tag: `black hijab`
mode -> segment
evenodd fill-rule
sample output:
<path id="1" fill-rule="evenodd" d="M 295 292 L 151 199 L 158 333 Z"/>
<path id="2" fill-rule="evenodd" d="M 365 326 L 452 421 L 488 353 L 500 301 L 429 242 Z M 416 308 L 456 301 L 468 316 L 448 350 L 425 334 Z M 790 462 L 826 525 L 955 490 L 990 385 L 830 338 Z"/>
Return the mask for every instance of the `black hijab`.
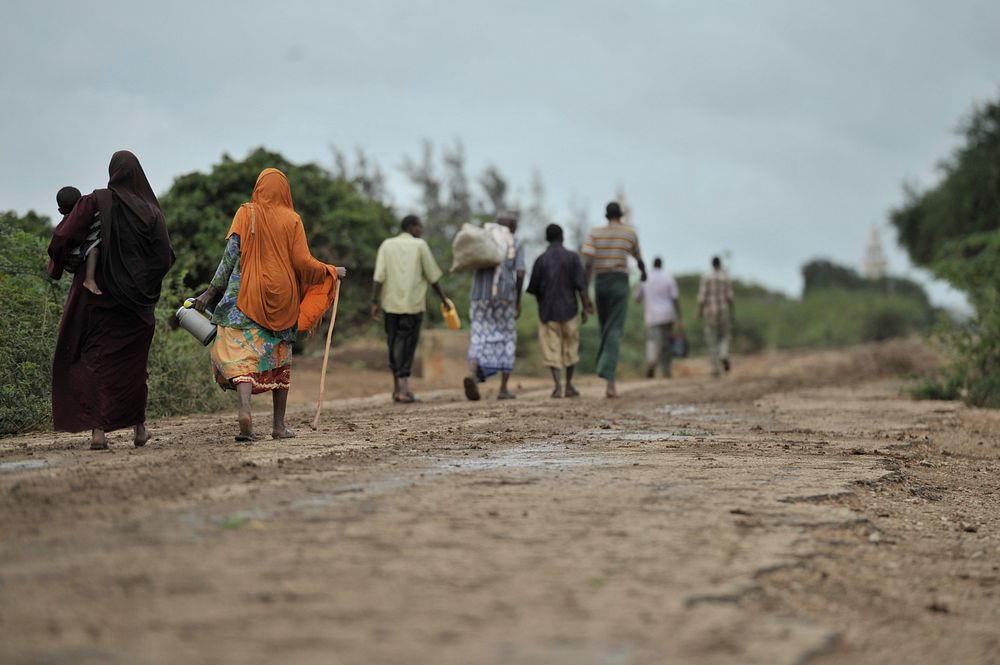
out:
<path id="1" fill-rule="evenodd" d="M 117 151 L 110 161 L 108 189 L 96 190 L 101 220 L 100 268 L 102 279 L 101 286 L 121 305 L 138 312 L 148 312 L 154 308 L 160 296 L 162 281 L 175 259 L 160 206 L 137 158 L 130 151 Z"/>

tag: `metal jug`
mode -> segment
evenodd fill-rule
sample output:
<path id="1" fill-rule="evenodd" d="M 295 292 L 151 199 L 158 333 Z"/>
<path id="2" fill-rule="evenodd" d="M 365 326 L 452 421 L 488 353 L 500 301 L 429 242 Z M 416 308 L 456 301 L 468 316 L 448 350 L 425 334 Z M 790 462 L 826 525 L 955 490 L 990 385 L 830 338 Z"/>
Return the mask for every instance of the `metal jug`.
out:
<path id="1" fill-rule="evenodd" d="M 181 308 L 177 310 L 176 317 L 179 323 L 180 327 L 188 332 L 203 345 L 207 346 L 212 343 L 215 338 L 217 333 L 217 329 L 203 313 L 199 312 L 193 308 L 194 299 L 190 298 L 186 300 Z"/>

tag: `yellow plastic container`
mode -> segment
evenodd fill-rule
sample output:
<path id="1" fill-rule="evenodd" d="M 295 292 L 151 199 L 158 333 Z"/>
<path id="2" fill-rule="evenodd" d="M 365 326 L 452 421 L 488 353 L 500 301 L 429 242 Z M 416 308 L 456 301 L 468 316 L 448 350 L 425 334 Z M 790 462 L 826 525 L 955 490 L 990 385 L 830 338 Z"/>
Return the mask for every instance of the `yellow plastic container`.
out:
<path id="1" fill-rule="evenodd" d="M 453 302 L 449 299 L 447 302 L 450 308 L 446 307 L 444 303 L 441 304 L 441 311 L 447 326 L 451 330 L 459 330 L 461 327 L 461 320 L 455 307 Z"/>

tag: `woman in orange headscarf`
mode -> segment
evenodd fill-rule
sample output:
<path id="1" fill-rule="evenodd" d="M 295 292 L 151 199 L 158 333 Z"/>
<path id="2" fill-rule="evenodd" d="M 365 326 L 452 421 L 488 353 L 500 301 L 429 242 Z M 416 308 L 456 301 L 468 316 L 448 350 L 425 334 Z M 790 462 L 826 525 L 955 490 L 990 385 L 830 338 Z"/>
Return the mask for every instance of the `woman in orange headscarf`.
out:
<path id="1" fill-rule="evenodd" d="M 273 439 L 288 438 L 295 436 L 284 420 L 291 375 L 291 346 L 298 332 L 313 326 L 332 300 L 334 283 L 346 275 L 346 270 L 317 261 L 310 253 L 301 219 L 294 209 L 287 177 L 279 169 L 267 168 L 259 175 L 250 202 L 240 206 L 231 225 L 224 255 L 209 288 L 195 300 L 194 308 L 202 312 L 218 300 L 211 317 L 218 330 L 212 349 L 212 359 L 217 381 L 223 389 L 236 390 L 239 396 L 239 432 L 236 441 L 254 440 L 250 402 L 251 394 L 273 391 Z"/>

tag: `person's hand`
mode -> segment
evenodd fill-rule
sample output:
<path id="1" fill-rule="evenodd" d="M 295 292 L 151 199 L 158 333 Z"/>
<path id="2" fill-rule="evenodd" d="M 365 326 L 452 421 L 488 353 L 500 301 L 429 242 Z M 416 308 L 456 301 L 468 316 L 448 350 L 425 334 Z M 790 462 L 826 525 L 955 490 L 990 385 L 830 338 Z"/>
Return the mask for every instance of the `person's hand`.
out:
<path id="1" fill-rule="evenodd" d="M 521 315 L 522 310 L 522 306 L 520 302 L 516 302 L 516 313 L 515 317 L 516 319 L 520 317 Z"/>
<path id="2" fill-rule="evenodd" d="M 376 321 L 378 321 L 380 317 L 380 306 L 376 303 L 372 303 L 371 308 L 371 318 Z"/>
<path id="3" fill-rule="evenodd" d="M 588 319 L 588 312 L 586 306 L 581 312 L 581 325 L 586 324 L 586 323 Z"/>
<path id="4" fill-rule="evenodd" d="M 445 311 L 451 311 L 454 307 L 453 303 L 446 297 L 442 300 L 442 304 Z"/>
<path id="5" fill-rule="evenodd" d="M 642 270 L 641 273 L 640 278 L 641 282 L 643 282 L 647 281 L 647 274 L 645 270 Z"/>
<path id="6" fill-rule="evenodd" d="M 347 269 L 344 267 L 337 267 L 336 270 L 338 278 L 339 279 L 343 279 L 346 277 L 347 273 Z"/>
<path id="7" fill-rule="evenodd" d="M 212 299 L 212 295 L 209 290 L 207 290 L 194 299 L 192 306 L 197 312 L 205 312 L 209 305 Z"/>
<path id="8" fill-rule="evenodd" d="M 592 301 L 588 301 L 586 305 L 585 310 L 589 315 L 593 315 L 595 310 L 594 305 Z"/>

